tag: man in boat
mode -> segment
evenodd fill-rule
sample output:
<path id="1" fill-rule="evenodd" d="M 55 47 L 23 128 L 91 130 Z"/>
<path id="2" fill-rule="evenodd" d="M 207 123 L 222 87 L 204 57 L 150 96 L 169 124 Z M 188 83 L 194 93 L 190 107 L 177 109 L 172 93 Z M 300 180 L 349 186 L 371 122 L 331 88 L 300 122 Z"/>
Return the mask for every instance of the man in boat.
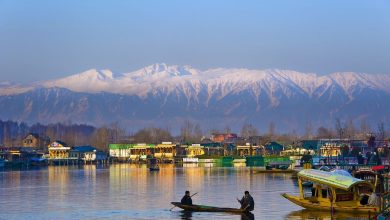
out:
<path id="1" fill-rule="evenodd" d="M 181 200 L 181 204 L 186 205 L 192 205 L 192 199 L 190 195 L 190 192 L 188 191 L 186 191 L 185 194 Z"/>
<path id="2" fill-rule="evenodd" d="M 368 199 L 368 201 L 367 205 L 372 206 L 379 206 L 378 199 L 377 195 L 376 195 L 375 191 L 372 190 L 374 189 L 369 189 L 370 194 L 371 193 Z"/>
<path id="3" fill-rule="evenodd" d="M 241 200 L 240 201 L 237 197 L 237 201 L 241 204 L 241 209 L 245 209 L 249 211 L 253 211 L 254 209 L 254 202 L 253 198 L 249 193 L 248 191 L 245 191 L 245 193 Z"/>

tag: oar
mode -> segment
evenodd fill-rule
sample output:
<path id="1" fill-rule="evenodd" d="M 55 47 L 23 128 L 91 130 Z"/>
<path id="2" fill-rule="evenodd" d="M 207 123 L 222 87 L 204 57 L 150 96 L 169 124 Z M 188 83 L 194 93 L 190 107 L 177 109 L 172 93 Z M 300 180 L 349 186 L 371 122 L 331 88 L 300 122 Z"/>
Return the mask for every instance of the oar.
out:
<path id="1" fill-rule="evenodd" d="M 242 209 L 245 210 L 248 208 L 249 208 L 250 204 L 249 204 L 244 208 Z M 240 200 L 237 198 L 236 198 L 239 203 L 241 204 L 241 200 Z M 241 209 L 241 208 L 240 207 L 240 209 Z"/>
<path id="2" fill-rule="evenodd" d="M 199 193 L 197 192 L 193 194 L 189 197 L 192 197 L 196 195 L 197 194 Z M 177 206 L 175 205 L 168 211 L 173 211 L 171 210 Z"/>

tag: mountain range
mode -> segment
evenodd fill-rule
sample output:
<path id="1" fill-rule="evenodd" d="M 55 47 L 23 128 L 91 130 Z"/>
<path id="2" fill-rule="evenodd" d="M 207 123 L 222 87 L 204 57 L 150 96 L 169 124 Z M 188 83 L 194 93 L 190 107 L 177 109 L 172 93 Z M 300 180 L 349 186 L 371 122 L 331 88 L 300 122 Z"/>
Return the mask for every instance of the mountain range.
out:
<path id="1" fill-rule="evenodd" d="M 163 63 L 151 65 L 136 71 L 127 73 L 114 73 L 109 70 L 99 70 L 93 69 L 63 78 L 26 84 L 15 84 L 7 82 L 0 82 L 0 119 L 18 121 L 47 123 L 63 122 L 86 123 L 98 126 L 118 122 L 129 130 L 136 130 L 143 127 L 156 126 L 178 131 L 183 122 L 187 120 L 197 123 L 204 129 L 222 129 L 229 127 L 238 131 L 244 123 L 251 123 L 264 132 L 271 122 L 276 125 L 276 129 L 283 132 L 294 131 L 301 132 L 309 122 L 313 127 L 326 126 L 333 126 L 335 119 L 352 120 L 356 123 L 364 120 L 374 125 L 379 122 L 389 123 L 390 108 L 390 75 L 343 72 L 321 75 L 287 70 L 271 69 L 261 70 L 216 68 L 202 71 L 189 66 L 169 66 Z"/>

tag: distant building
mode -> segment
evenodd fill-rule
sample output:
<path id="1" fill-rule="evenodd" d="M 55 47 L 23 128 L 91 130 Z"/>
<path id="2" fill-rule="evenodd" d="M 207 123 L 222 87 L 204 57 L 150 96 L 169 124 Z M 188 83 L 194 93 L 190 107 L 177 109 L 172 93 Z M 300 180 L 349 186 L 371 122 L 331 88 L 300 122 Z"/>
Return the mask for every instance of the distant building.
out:
<path id="1" fill-rule="evenodd" d="M 80 160 L 82 160 L 86 162 L 90 161 L 93 162 L 98 161 L 102 161 L 107 159 L 107 154 L 101 151 L 97 151 L 95 147 L 89 146 L 74 146 L 71 151 L 70 149 L 69 156 L 71 158 L 76 158 Z"/>
<path id="2" fill-rule="evenodd" d="M 340 155 L 341 155 L 341 145 L 336 143 L 325 143 L 320 149 L 320 156 L 327 157 L 336 157 Z"/>
<path id="3" fill-rule="evenodd" d="M 233 133 L 213 133 L 211 139 L 211 141 L 216 142 L 220 142 L 229 141 L 234 142 L 237 137 L 238 137 L 237 134 Z"/>
<path id="4" fill-rule="evenodd" d="M 71 148 L 67 146 L 67 144 L 61 141 L 57 141 L 59 140 L 53 142 L 48 145 L 49 157 L 49 158 L 54 159 L 64 159 L 69 157 L 69 153 Z"/>
<path id="5" fill-rule="evenodd" d="M 130 159 L 130 150 L 133 146 L 133 144 L 109 144 L 109 155 L 110 157 L 120 161 L 125 161 L 129 159 Z"/>
<path id="6" fill-rule="evenodd" d="M 169 162 L 173 162 L 174 161 L 174 157 L 176 154 L 176 144 L 174 144 L 171 142 L 162 142 L 162 143 L 155 146 L 154 153 L 154 157 L 160 160 L 161 161 Z"/>
<path id="7" fill-rule="evenodd" d="M 201 145 L 204 146 L 205 154 L 210 155 L 214 155 L 223 156 L 225 155 L 224 148 L 222 145 L 222 143 L 215 142 L 213 143 L 205 143 Z"/>
<path id="8" fill-rule="evenodd" d="M 47 146 L 50 142 L 50 138 L 46 137 L 39 136 L 38 134 L 34 133 L 29 133 L 22 141 L 22 146 L 25 147 L 30 147 L 40 149 L 45 151 L 46 153 L 47 149 Z"/>
<path id="9" fill-rule="evenodd" d="M 247 156 L 258 155 L 262 154 L 264 147 L 260 146 L 253 145 L 249 143 L 244 144 L 246 145 L 239 145 L 236 147 L 237 153 L 237 155 L 242 156 Z"/>
<path id="10" fill-rule="evenodd" d="M 204 146 L 203 146 L 199 144 L 192 144 L 192 145 L 187 147 L 186 149 L 186 153 L 187 157 L 193 157 L 201 155 L 204 155 L 205 153 L 205 151 Z"/>
<path id="11" fill-rule="evenodd" d="M 265 147 L 265 151 L 270 154 L 277 155 L 279 155 L 281 151 L 285 150 L 284 149 L 283 145 L 280 144 L 276 142 L 273 141 L 268 143 L 263 147 Z"/>
<path id="12" fill-rule="evenodd" d="M 39 135 L 34 133 L 31 133 L 27 135 L 22 141 L 23 148 L 24 147 L 33 147 L 38 148 L 39 146 Z"/>
<path id="13" fill-rule="evenodd" d="M 153 155 L 153 153 L 155 146 L 154 144 L 139 143 L 134 145 L 130 149 L 130 160 L 134 162 L 137 161 L 146 161 L 147 157 Z"/>

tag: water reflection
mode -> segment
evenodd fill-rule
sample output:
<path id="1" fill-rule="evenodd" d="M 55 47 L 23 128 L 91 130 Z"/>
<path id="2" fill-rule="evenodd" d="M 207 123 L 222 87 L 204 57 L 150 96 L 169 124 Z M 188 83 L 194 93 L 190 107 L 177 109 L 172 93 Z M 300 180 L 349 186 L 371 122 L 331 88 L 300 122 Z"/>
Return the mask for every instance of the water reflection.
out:
<path id="1" fill-rule="evenodd" d="M 180 215 L 181 219 L 188 220 L 192 220 L 192 215 L 193 217 L 192 213 L 194 212 L 186 211 L 181 211 Z"/>
<path id="2" fill-rule="evenodd" d="M 333 213 L 324 211 L 316 211 L 304 209 L 300 210 L 289 213 L 286 217 L 286 219 L 293 220 L 304 220 L 308 219 L 315 220 L 333 220 L 342 219 L 365 220 L 370 218 L 368 218 L 368 214 L 356 214 L 337 212 Z"/>
<path id="3" fill-rule="evenodd" d="M 252 213 L 245 213 L 241 215 L 241 220 L 254 220 L 255 218 L 254 214 Z"/>
<path id="4" fill-rule="evenodd" d="M 159 172 L 150 172 L 146 165 L 128 164 L 116 164 L 108 166 L 98 166 L 92 165 L 80 166 L 52 166 L 37 170 L 0 172 L 0 198 L 6 198 L 0 200 L 0 219 L 29 219 L 32 215 L 36 219 L 55 219 L 58 215 L 63 219 L 203 219 L 261 219 L 330 219 L 330 214 L 324 216 L 305 211 L 296 211 L 301 209 L 279 195 L 285 192 L 298 195 L 299 190 L 291 178 L 291 174 L 278 174 L 256 173 L 259 168 L 240 167 L 220 167 L 216 165 L 206 167 L 202 165 L 193 166 L 169 164 L 161 165 Z M 252 215 L 241 215 L 226 213 L 191 213 L 181 212 L 179 208 L 169 211 L 172 201 L 179 201 L 186 190 L 199 193 L 193 198 L 194 204 L 236 208 L 240 207 L 235 198 L 242 196 L 245 190 L 249 190 L 255 201 L 255 209 Z"/>

